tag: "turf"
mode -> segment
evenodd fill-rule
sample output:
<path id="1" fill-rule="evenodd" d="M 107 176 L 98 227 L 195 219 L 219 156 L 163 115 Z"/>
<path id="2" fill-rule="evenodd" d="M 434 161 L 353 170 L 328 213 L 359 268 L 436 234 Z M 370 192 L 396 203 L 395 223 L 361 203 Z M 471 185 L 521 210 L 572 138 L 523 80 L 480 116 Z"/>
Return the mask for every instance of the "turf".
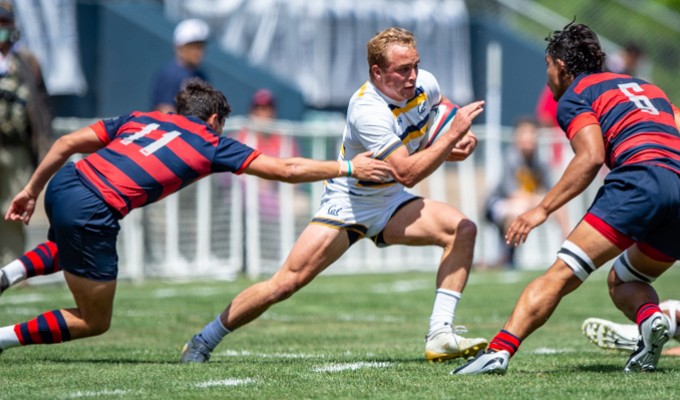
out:
<path id="1" fill-rule="evenodd" d="M 186 398 L 319 399 L 447 399 L 537 399 L 674 398 L 677 394 L 677 382 L 680 377 L 680 358 L 663 357 L 655 374 L 626 374 L 621 371 L 627 357 L 624 353 L 601 350 L 588 342 L 579 330 L 583 319 L 594 316 L 625 322 L 608 298 L 604 271 L 598 271 L 576 292 L 564 300 L 548 323 L 524 342 L 518 354 L 511 360 L 509 372 L 503 376 L 451 376 L 449 372 L 464 361 L 429 363 L 423 361 L 424 339 L 433 298 L 434 273 L 409 273 L 382 275 L 322 276 L 287 301 L 275 306 L 253 324 L 231 334 L 216 350 L 209 364 L 183 366 L 177 362 L 182 344 L 212 319 L 238 291 L 253 282 L 247 280 L 180 283 L 149 281 L 139 285 L 120 281 L 111 330 L 102 336 L 63 344 L 10 349 L 0 356 L 0 399 L 138 398 L 151 399 Z M 474 271 L 456 315 L 456 324 L 466 324 L 470 336 L 492 337 L 506 319 L 523 287 L 539 273 L 528 271 L 517 273 Z M 0 325 L 21 322 L 49 309 L 73 305 L 64 285 L 14 287 L 0 298 Z M 680 274 L 673 269 L 656 284 L 662 298 L 678 298 L 674 285 Z"/>

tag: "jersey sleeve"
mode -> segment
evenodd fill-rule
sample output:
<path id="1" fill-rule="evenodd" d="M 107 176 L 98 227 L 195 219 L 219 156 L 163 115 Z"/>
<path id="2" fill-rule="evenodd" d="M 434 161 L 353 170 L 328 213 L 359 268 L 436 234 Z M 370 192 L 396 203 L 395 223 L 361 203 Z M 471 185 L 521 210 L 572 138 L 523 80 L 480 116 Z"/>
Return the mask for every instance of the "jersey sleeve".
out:
<path id="1" fill-rule="evenodd" d="M 232 172 L 240 175 L 246 167 L 256 158 L 262 153 L 231 138 L 225 137 L 220 137 L 213 161 L 213 172 Z"/>
<path id="2" fill-rule="evenodd" d="M 113 118 L 101 120 L 89 126 L 93 130 L 101 141 L 105 144 L 110 143 L 117 135 L 121 126 L 132 116 L 129 114 Z"/>
<path id="3" fill-rule="evenodd" d="M 433 106 L 441 102 L 442 96 L 438 82 L 434 75 L 428 71 L 424 70 L 420 70 L 418 76 L 419 83 L 423 88 L 430 103 Z"/>
<path id="4" fill-rule="evenodd" d="M 577 132 L 586 126 L 600 123 L 588 100 L 583 99 L 572 91 L 569 91 L 562 96 L 558 103 L 558 121 L 561 128 L 566 134 L 568 139 L 571 140 Z"/>
<path id="5" fill-rule="evenodd" d="M 353 124 L 353 130 L 357 135 L 357 139 L 363 147 L 372 152 L 375 158 L 382 160 L 386 159 L 399 147 L 403 144 L 394 129 L 394 118 L 387 107 L 365 106 L 361 106 L 353 110 L 350 120 L 350 124 Z"/>

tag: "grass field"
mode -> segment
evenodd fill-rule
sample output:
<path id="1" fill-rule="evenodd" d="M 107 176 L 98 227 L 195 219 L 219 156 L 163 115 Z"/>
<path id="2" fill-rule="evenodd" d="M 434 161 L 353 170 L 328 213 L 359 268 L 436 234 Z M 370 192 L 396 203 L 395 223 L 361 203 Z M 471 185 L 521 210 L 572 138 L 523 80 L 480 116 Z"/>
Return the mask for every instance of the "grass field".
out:
<path id="1" fill-rule="evenodd" d="M 623 353 L 603 351 L 588 342 L 580 332 L 581 321 L 592 316 L 624 321 L 611 304 L 606 291 L 605 271 L 598 271 L 575 293 L 565 299 L 549 322 L 523 343 L 519 353 L 511 360 L 509 372 L 503 376 L 452 376 L 448 373 L 463 360 L 432 364 L 423 361 L 424 339 L 433 298 L 433 274 L 417 273 L 358 276 L 322 276 L 292 298 L 274 307 L 256 322 L 228 336 L 216 350 L 209 364 L 184 366 L 177 362 L 182 343 L 211 320 L 238 291 L 248 285 L 250 281 L 184 283 L 148 282 L 138 285 L 120 282 L 111 330 L 103 336 L 57 345 L 10 349 L 0 356 L 0 399 L 138 398 L 149 399 L 188 398 L 313 399 L 323 398 L 368 399 L 545 399 L 675 398 L 678 394 L 680 358 L 663 358 L 655 374 L 623 374 L 622 369 L 627 357 Z M 474 271 L 457 313 L 456 324 L 466 324 L 470 335 L 492 337 L 503 324 L 523 286 L 538 272 L 507 273 Z M 0 297 L 0 325 L 24 321 L 48 309 L 73 305 L 67 290 L 61 285 L 18 287 Z M 680 272 L 672 270 L 656 284 L 662 298 L 678 298 L 677 284 Z"/>

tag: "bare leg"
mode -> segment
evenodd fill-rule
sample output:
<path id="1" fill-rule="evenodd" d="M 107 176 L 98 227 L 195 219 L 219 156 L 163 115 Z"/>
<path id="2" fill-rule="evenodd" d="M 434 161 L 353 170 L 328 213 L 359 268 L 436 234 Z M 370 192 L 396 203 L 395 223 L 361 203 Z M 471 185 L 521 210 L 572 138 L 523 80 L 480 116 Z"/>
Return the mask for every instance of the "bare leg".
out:
<path id="1" fill-rule="evenodd" d="M 544 274 L 530 283 L 522 293 L 510 317 L 504 326 L 505 330 L 523 340 L 545 323 L 555 310 L 562 298 L 580 286 L 582 282 L 564 262 L 558 259 Z M 586 253 L 597 268 L 621 252 L 621 251 L 589 225 L 582 221 L 568 238 Z"/>
<path id="2" fill-rule="evenodd" d="M 250 286 L 237 295 L 221 314 L 220 319 L 224 327 L 230 330 L 236 329 L 254 320 L 276 303 L 286 299 L 310 282 L 320 273 L 340 257 L 349 248 L 349 241 L 345 232 L 315 224 L 309 224 L 300 236 L 280 270 L 268 280 Z"/>
<path id="3" fill-rule="evenodd" d="M 25 345 L 58 343 L 101 334 L 108 330 L 110 324 L 116 281 L 97 282 L 65 272 L 64 275 L 76 303 L 77 308 L 61 309 L 48 311 L 29 321 L 0 328 L 0 350 Z"/>
<path id="4" fill-rule="evenodd" d="M 436 287 L 462 292 L 466 284 L 473 257 L 477 229 L 475 224 L 454 208 L 446 204 L 427 199 L 422 199 L 411 202 L 398 211 L 389 221 L 383 233 L 385 241 L 389 244 L 397 244 L 421 246 L 428 245 L 435 245 L 441 247 L 443 251 L 436 279 Z"/>
<path id="5" fill-rule="evenodd" d="M 616 307 L 620 309 L 628 319 L 635 322 L 638 309 L 642 304 L 651 303 L 659 304 L 659 299 L 658 294 L 650 284 L 638 281 L 624 282 L 618 278 L 613 268 L 608 275 L 608 280 L 610 295 Z M 628 255 L 631 264 L 640 272 L 648 276 L 654 277 L 658 277 L 672 265 L 672 263 L 656 261 L 644 255 L 636 245 L 629 248 Z"/>
<path id="6" fill-rule="evenodd" d="M 73 295 L 77 308 L 73 309 L 63 309 L 62 313 L 68 325 L 72 339 L 94 336 L 104 333 L 109 329 L 112 316 L 113 304 L 117 281 L 96 281 L 77 276 L 65 271 L 64 276 L 69 288 Z"/>

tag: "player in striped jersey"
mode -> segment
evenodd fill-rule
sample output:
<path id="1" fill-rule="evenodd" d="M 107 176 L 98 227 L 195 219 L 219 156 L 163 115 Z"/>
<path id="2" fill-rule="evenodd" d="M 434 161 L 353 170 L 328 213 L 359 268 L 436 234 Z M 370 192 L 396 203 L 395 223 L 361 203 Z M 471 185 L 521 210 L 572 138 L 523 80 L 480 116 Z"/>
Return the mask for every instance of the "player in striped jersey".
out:
<path id="1" fill-rule="evenodd" d="M 252 321 L 274 304 L 287 298 L 303 287 L 341 256 L 357 240 L 368 236 L 380 247 L 395 244 L 420 246 L 433 245 L 441 247 L 443 252 L 436 279 L 436 292 L 425 349 L 425 358 L 434 361 L 470 356 L 485 348 L 487 343 L 483 338 L 465 338 L 459 335 L 463 331 L 452 326 L 456 307 L 466 283 L 472 261 L 476 232 L 475 224 L 450 205 L 415 196 L 405 191 L 429 175 L 446 160 L 462 161 L 475 149 L 476 139 L 469 130 L 472 120 L 483 111 L 483 102 L 474 102 L 458 110 L 450 130 L 444 133 L 429 147 L 423 146 L 430 111 L 442 98 L 437 81 L 430 72 L 418 70 L 419 58 L 414 36 L 403 28 L 389 28 L 375 36 L 368 42 L 369 79 L 350 100 L 340 156 L 341 162 L 369 150 L 378 159 L 386 160 L 393 168 L 393 178 L 377 184 L 348 176 L 329 179 L 318 212 L 299 238 L 281 269 L 268 281 L 255 284 L 238 294 L 227 308 L 187 343 L 181 357 L 183 362 L 206 362 L 213 350 L 227 333 Z"/>
<path id="2" fill-rule="evenodd" d="M 55 343 L 97 335 L 109 330 L 117 275 L 116 241 L 119 230 L 119 221 L 133 209 L 159 200 L 212 173 L 219 172 L 246 173 L 269 179 L 295 183 L 328 179 L 342 174 L 375 181 L 385 180 L 392 169 L 384 162 L 363 154 L 353 158 L 351 162 L 319 161 L 302 158 L 281 159 L 264 155 L 258 151 L 227 137 L 220 136 L 224 122 L 231 110 L 223 94 L 200 80 L 188 83 L 176 97 L 178 114 L 136 112 L 99 122 L 66 135 L 56 141 L 26 186 L 13 200 L 4 218 L 28 224 L 35 208 L 36 198 L 48 181 L 45 197 L 45 206 L 50 223 L 48 241 L 0 270 L 0 293 L 13 284 L 33 276 L 47 274 L 63 270 L 65 279 L 76 303 L 76 307 L 49 311 L 29 321 L 0 328 L 0 351 L 22 345 Z M 62 166 L 70 156 L 77 153 L 91 153 L 82 160 Z"/>
<path id="3" fill-rule="evenodd" d="M 508 244 L 522 244 L 531 230 L 545 221 L 547 217 L 583 191 L 593 180 L 604 163 L 610 171 L 587 213 L 565 241 L 550 269 L 526 287 L 504 327 L 491 341 L 488 352 L 452 372 L 458 374 L 505 373 L 510 358 L 517 350 L 521 341 L 545 323 L 564 296 L 578 288 L 593 271 L 609 260 L 617 257 L 608 277 L 609 291 L 614 303 L 628 319 L 637 323 L 641 336 L 623 371 L 655 371 L 662 347 L 671 337 L 669 323 L 660 309 L 658 295 L 651 284 L 680 258 L 680 124 L 680 113 L 660 88 L 642 80 L 626 75 L 603 72 L 605 56 L 595 33 L 585 25 L 571 23 L 549 37 L 546 55 L 548 84 L 558 104 L 558 121 L 570 141 L 575 154 L 559 181 L 546 195 L 540 205 L 517 218 L 505 233 Z"/>

